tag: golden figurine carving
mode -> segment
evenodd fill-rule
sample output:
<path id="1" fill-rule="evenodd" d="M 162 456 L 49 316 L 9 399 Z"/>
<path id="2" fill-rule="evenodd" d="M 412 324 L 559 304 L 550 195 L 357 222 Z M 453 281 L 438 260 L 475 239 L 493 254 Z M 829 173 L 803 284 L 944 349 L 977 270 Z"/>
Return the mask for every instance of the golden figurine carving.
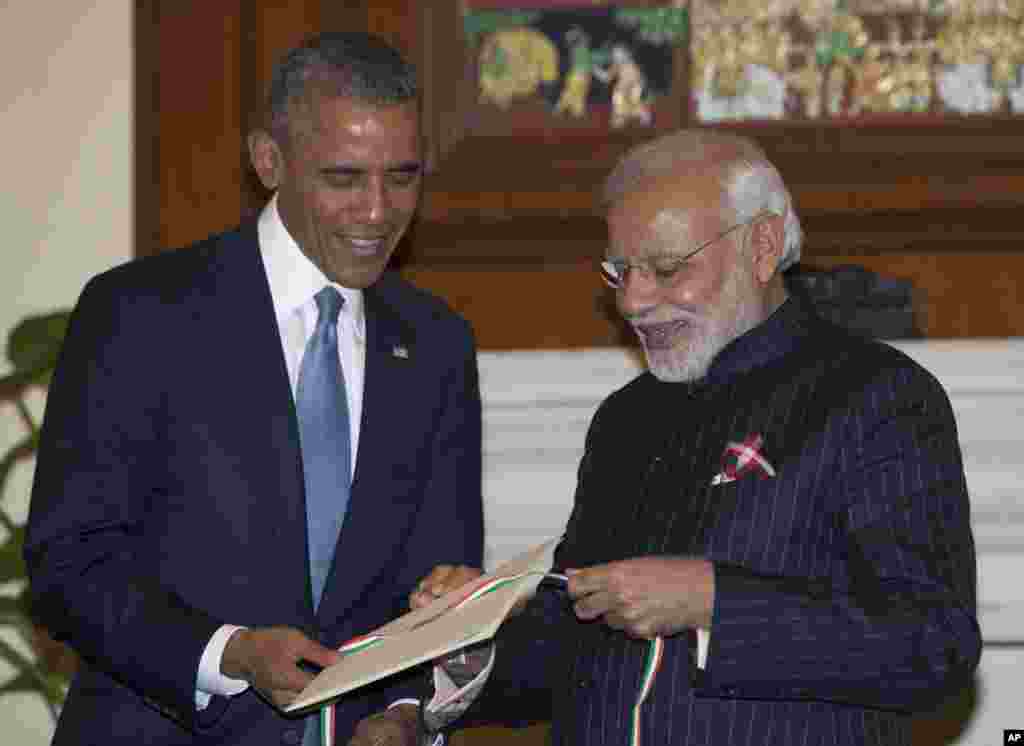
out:
<path id="1" fill-rule="evenodd" d="M 646 81 L 643 71 L 635 61 L 629 49 L 622 45 L 614 45 L 611 51 L 611 62 L 606 70 L 600 70 L 595 73 L 612 84 L 612 109 L 610 123 L 613 128 L 622 128 L 634 122 L 647 126 L 652 122 L 653 116 L 651 105 L 646 99 Z"/>
<path id="2" fill-rule="evenodd" d="M 503 108 L 507 107 L 513 99 L 532 96 L 538 91 L 541 84 L 557 81 L 559 74 L 559 55 L 557 47 L 543 34 L 530 28 L 522 27 L 496 31 L 486 38 L 480 49 L 480 94 L 482 100 L 492 102 Z"/>
<path id="3" fill-rule="evenodd" d="M 562 92 L 554 108 L 556 114 L 566 113 L 576 118 L 583 118 L 586 113 L 586 103 L 595 67 L 594 53 L 591 49 L 589 37 L 580 27 L 573 27 L 566 34 L 565 39 L 569 46 L 569 67 L 564 79 Z"/>

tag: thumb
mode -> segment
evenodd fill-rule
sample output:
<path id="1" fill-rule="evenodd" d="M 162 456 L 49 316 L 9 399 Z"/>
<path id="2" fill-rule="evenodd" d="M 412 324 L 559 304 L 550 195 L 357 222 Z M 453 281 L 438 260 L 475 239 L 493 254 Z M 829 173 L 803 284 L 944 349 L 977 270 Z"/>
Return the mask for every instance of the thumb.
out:
<path id="1" fill-rule="evenodd" d="M 339 652 L 330 648 L 324 646 L 312 640 L 308 640 L 307 644 L 303 646 L 300 652 L 300 657 L 322 668 L 326 668 L 336 663 L 341 660 L 342 656 Z"/>

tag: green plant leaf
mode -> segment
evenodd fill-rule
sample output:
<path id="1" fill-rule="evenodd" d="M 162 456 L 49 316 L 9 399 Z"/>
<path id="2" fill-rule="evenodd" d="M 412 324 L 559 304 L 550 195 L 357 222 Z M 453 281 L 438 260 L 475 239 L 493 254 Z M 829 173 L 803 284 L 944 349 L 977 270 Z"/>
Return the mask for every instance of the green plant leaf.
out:
<path id="1" fill-rule="evenodd" d="M 25 603 L 20 596 L 16 597 L 12 596 L 2 596 L 0 599 L 0 626 L 13 626 L 17 627 L 28 622 L 29 620 Z"/>
<path id="2" fill-rule="evenodd" d="M 51 370 L 55 367 L 60 348 L 66 332 L 70 315 L 68 311 L 63 310 L 26 318 L 16 325 L 9 335 L 7 343 L 7 356 L 17 372 L 30 372 L 40 373 Z"/>
<path id="3" fill-rule="evenodd" d="M 0 546 L 0 584 L 26 579 L 26 570 L 22 556 L 22 552 L 24 544 L 25 530 L 23 526 L 14 526 L 10 534 Z"/>
<path id="4" fill-rule="evenodd" d="M 22 692 L 39 692 L 39 687 L 38 683 L 34 678 L 27 674 L 22 673 L 0 686 L 0 695 Z"/>
<path id="5" fill-rule="evenodd" d="M 13 401 L 17 407 L 23 422 L 31 432 L 8 450 L 0 460 L 0 501 L 12 470 L 19 461 L 32 455 L 38 447 L 39 430 L 22 395 L 23 391 L 31 386 L 48 384 L 67 330 L 70 312 L 62 310 L 23 319 L 11 332 L 7 341 L 7 356 L 14 369 L 12 373 L 0 378 L 0 401 Z M 58 708 L 65 698 L 67 678 L 62 674 L 45 670 L 29 656 L 0 638 L 0 661 L 5 661 L 17 671 L 13 678 L 0 686 L 0 695 L 18 692 L 33 692 L 42 696 L 55 722 Z M 0 549 L 0 584 L 25 580 L 26 573 L 22 554 L 26 528 L 17 524 L 0 504 L 0 525 L 8 534 Z M 0 596 L 0 626 L 14 628 L 29 645 L 33 645 L 33 626 L 30 614 L 28 585 L 12 596 Z"/>
<path id="6" fill-rule="evenodd" d="M 55 717 L 54 706 L 61 704 L 65 696 L 63 682 L 59 680 L 49 681 L 52 677 L 44 674 L 38 677 L 29 673 L 22 673 L 0 686 L 0 696 L 19 693 L 34 693 L 44 698 L 53 716 Z"/>
<path id="7" fill-rule="evenodd" d="M 7 480 L 15 465 L 19 462 L 32 456 L 38 447 L 38 434 L 33 432 L 14 445 L 9 448 L 0 461 L 0 503 L 3 499 Z"/>

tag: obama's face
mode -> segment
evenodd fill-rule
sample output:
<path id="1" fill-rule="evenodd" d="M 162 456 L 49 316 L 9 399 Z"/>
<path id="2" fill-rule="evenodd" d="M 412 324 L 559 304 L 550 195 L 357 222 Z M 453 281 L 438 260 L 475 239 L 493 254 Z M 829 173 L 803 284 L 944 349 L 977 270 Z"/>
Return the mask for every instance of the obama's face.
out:
<path id="1" fill-rule="evenodd" d="M 291 111 L 287 135 L 254 134 L 249 140 L 254 166 L 266 186 L 277 191 L 277 204 L 283 223 L 305 254 L 333 281 L 345 287 L 364 288 L 377 281 L 415 214 L 421 188 L 422 166 L 418 109 L 415 100 L 393 104 L 377 104 L 343 97 L 329 96 L 313 91 Z"/>

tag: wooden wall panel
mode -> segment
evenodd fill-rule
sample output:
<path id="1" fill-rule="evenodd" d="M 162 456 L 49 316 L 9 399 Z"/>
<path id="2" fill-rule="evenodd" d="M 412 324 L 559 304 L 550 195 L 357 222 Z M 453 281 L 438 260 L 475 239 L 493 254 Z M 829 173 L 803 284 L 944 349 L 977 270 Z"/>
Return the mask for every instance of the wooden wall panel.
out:
<path id="1" fill-rule="evenodd" d="M 242 194 L 241 215 L 243 219 L 254 217 L 264 205 L 269 196 L 250 165 L 246 141 L 248 131 L 261 124 L 265 109 L 266 96 L 273 67 L 281 56 L 308 36 L 322 29 L 324 9 L 320 0 L 299 0 L 294 2 L 276 4 L 268 2 L 248 4 L 242 16 L 246 34 L 239 51 L 245 73 L 240 82 L 242 90 L 240 102 L 243 127 L 241 144 L 242 178 L 241 184 Z"/>
<path id="2" fill-rule="evenodd" d="M 157 119 L 155 132 L 140 133 L 140 145 L 144 147 L 149 137 L 156 137 L 156 177 L 158 192 L 157 204 L 143 205 L 152 212 L 138 218 L 154 220 L 158 230 L 148 233 L 156 239 L 157 247 L 137 247 L 140 254 L 162 247 L 178 246 L 230 225 L 241 212 L 242 196 L 239 186 L 243 177 L 240 147 L 242 132 L 240 97 L 241 0 L 227 0 L 214 4 L 196 0 L 178 0 L 148 5 L 149 14 L 156 24 L 156 32 L 149 37 L 156 47 L 147 51 L 150 66 L 147 78 L 155 88 L 155 101 L 150 97 Z"/>
<path id="3" fill-rule="evenodd" d="M 444 295 L 473 321 L 483 348 L 574 347 L 619 343 L 621 327 L 596 312 L 593 263 L 603 253 L 605 229 L 595 202 L 600 184 L 617 157 L 650 132 L 564 133 L 552 128 L 514 134 L 497 120 L 480 116 L 467 81 L 456 0 L 443 0 L 420 7 L 415 52 L 425 72 L 425 126 L 436 147 L 420 222 L 402 254 L 406 275 Z M 950 117 L 943 120 L 879 126 L 803 123 L 729 126 L 758 140 L 788 182 L 806 229 L 805 263 L 823 266 L 857 263 L 881 274 L 911 279 L 918 292 L 922 328 L 930 336 L 1000 336 L 1024 334 L 1019 276 L 1024 252 L 1024 128 L 1021 119 Z"/>
<path id="4" fill-rule="evenodd" d="M 410 280 L 445 297 L 453 307 L 472 321 L 482 349 L 574 348 L 632 343 L 631 334 L 613 312 L 610 296 L 600 280 L 593 262 L 580 262 L 539 266 L 496 265 L 490 268 L 431 267 L 409 266 L 402 271 Z M 962 252 L 948 253 L 890 253 L 883 255 L 824 255 L 808 257 L 806 264 L 824 268 L 855 263 L 884 275 L 912 281 L 914 285 L 919 327 L 926 337 L 997 337 L 1024 336 L 1024 253 Z"/>
<path id="5" fill-rule="evenodd" d="M 594 198 L 611 162 L 638 138 L 630 134 L 560 138 L 549 133 L 531 137 L 475 136 L 472 121 L 458 121 L 458 108 L 465 105 L 450 74 L 459 72 L 461 51 L 451 45 L 453 0 L 426 4 L 405 0 L 350 0 L 203 4 L 194 0 L 138 0 L 137 9 L 139 76 L 137 254 L 191 242 L 255 213 L 267 197 L 249 169 L 243 136 L 261 108 L 270 68 L 281 53 L 308 33 L 327 28 L 366 28 L 390 39 L 422 64 L 428 129 L 445 121 L 460 131 L 427 180 L 421 217 L 401 251 L 402 270 L 415 281 L 442 294 L 474 323 L 483 349 L 579 347 L 622 343 L 621 325 L 607 318 L 607 299 L 592 267 L 605 245 L 605 229 Z M 1024 334 L 1020 280 L 1024 251 L 1024 128 L 1019 120 L 959 118 L 931 125 L 851 127 L 802 125 L 742 128 L 761 142 L 789 181 L 807 231 L 805 258 L 809 264 L 858 263 L 880 273 L 912 279 L 920 293 L 924 329 L 930 336 L 999 336 Z"/>
<path id="6" fill-rule="evenodd" d="M 914 283 L 920 310 L 919 322 L 926 337 L 938 338 L 963 337 L 1001 337 L 1024 336 L 1024 252 L 1005 253 L 964 251 L 945 254 L 895 253 L 878 256 L 820 256 L 811 261 L 816 265 L 827 267 L 843 263 L 855 263 L 885 275 L 910 280 Z"/>
<path id="7" fill-rule="evenodd" d="M 545 266 L 499 266 L 492 268 L 448 268 L 408 267 L 402 273 L 415 284 L 438 293 L 473 324 L 480 347 L 484 349 L 550 349 L 613 345 L 628 342 L 630 338 L 609 306 L 610 296 L 592 263 L 582 262 L 573 264 L 553 264 Z"/>

